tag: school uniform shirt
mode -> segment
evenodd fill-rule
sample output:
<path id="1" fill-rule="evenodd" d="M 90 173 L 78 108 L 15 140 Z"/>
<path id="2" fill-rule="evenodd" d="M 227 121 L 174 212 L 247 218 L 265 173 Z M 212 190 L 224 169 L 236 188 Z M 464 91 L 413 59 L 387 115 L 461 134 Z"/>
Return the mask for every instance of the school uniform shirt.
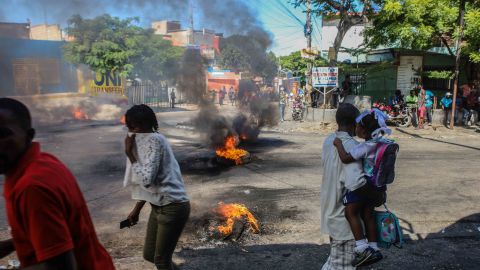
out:
<path id="1" fill-rule="evenodd" d="M 162 206 L 176 202 L 187 202 L 189 199 L 186 193 L 179 165 L 167 140 L 161 133 L 137 133 L 135 138 L 136 144 L 136 153 L 137 162 L 132 164 L 127 157 L 127 166 L 124 181 L 124 186 L 132 186 L 132 199 L 137 200 L 146 201 L 157 206 Z"/>
<path id="2" fill-rule="evenodd" d="M 69 251 L 73 251 L 78 265 L 78 269 L 85 270 L 115 270 L 112 260 L 107 252 L 98 240 L 86 203 L 74 177 L 65 165 L 52 155 L 41 152 L 39 143 L 33 143 L 29 149 L 19 162 L 16 168 L 5 177 L 4 194 L 8 219 L 18 259 L 23 267 L 34 265 L 50 259 Z"/>
<path id="3" fill-rule="evenodd" d="M 358 161 L 362 161 L 363 165 L 363 169 L 366 176 L 370 176 L 369 177 L 373 175 L 377 143 L 373 138 L 372 140 L 368 141 L 362 142 L 353 147 L 349 152 L 353 159 Z"/>
<path id="4" fill-rule="evenodd" d="M 336 240 L 350 240 L 354 238 L 349 225 L 344 215 L 344 211 L 345 207 L 342 202 L 344 196 L 348 190 L 353 191 L 365 185 L 366 179 L 363 171 L 363 167 L 360 161 L 353 162 L 349 164 L 343 164 L 338 155 L 337 150 L 333 144 L 333 142 L 336 137 L 340 138 L 346 151 L 348 152 L 359 143 L 346 132 L 337 132 L 330 135 L 325 139 L 322 150 L 323 178 L 320 193 L 321 232 L 328 235 Z"/>

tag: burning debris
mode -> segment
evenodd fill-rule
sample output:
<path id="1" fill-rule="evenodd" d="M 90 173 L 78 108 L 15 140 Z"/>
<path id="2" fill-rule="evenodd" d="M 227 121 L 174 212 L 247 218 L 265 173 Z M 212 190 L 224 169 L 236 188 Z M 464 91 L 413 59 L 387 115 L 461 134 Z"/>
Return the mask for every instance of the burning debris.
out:
<path id="1" fill-rule="evenodd" d="M 205 139 L 210 146 L 216 150 L 218 158 L 229 160 L 234 160 L 236 165 L 244 163 L 243 157 L 250 158 L 248 152 L 236 148 L 240 141 L 252 141 L 256 140 L 262 127 L 267 126 L 275 126 L 278 122 L 278 110 L 275 104 L 272 104 L 268 98 L 261 95 L 257 85 L 251 81 L 245 81 L 240 83 L 238 97 L 240 105 L 240 112 L 233 118 L 222 115 L 219 110 L 206 95 L 205 61 L 201 56 L 199 51 L 194 49 L 187 49 L 182 60 L 181 66 L 178 76 L 178 89 L 187 97 L 189 101 L 199 104 L 199 112 L 192 122 L 195 129 L 204 135 Z"/>
<path id="2" fill-rule="evenodd" d="M 225 145 L 216 149 L 216 154 L 218 158 L 234 161 L 236 165 L 240 165 L 245 163 L 250 156 L 249 152 L 245 150 L 237 148 L 235 147 L 238 145 L 239 141 L 238 137 L 231 135 L 225 139 Z"/>
<path id="3" fill-rule="evenodd" d="M 78 107 L 76 107 L 72 109 L 72 113 L 73 119 L 78 120 L 89 120 L 89 118 L 87 114 L 80 108 Z"/>
<path id="4" fill-rule="evenodd" d="M 245 205 L 241 204 L 233 203 L 229 204 L 219 203 L 217 207 L 214 210 L 214 212 L 219 219 L 220 219 L 222 223 L 216 226 L 210 226 L 209 230 L 213 235 L 217 235 L 224 239 L 232 238 L 236 240 L 240 238 L 247 227 L 252 232 L 256 234 L 260 233 L 260 228 L 257 220 Z"/>

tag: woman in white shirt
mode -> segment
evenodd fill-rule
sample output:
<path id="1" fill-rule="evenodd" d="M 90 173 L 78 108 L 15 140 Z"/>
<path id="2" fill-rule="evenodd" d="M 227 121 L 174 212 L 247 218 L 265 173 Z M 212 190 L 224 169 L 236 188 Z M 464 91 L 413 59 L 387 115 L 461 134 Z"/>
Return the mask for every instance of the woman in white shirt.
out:
<path id="1" fill-rule="evenodd" d="M 144 104 L 132 106 L 126 113 L 126 123 L 129 133 L 125 139 L 125 152 L 127 156 L 127 167 L 123 186 L 132 186 L 132 199 L 138 201 L 128 218 L 132 226 L 138 222 L 140 213 L 146 202 L 150 203 L 151 211 L 148 223 L 144 251 L 144 259 L 155 264 L 157 269 L 166 270 L 179 269 L 172 263 L 172 255 L 179 238 L 188 219 L 190 211 L 189 199 L 186 193 L 182 177 L 178 163 L 169 144 L 164 136 L 157 132 L 158 124 L 155 114 L 151 108 Z"/>

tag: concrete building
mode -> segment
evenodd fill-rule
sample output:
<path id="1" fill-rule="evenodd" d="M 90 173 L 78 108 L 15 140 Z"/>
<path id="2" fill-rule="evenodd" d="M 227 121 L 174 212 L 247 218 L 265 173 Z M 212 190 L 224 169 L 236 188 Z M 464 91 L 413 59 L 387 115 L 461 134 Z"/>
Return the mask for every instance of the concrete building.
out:
<path id="1" fill-rule="evenodd" d="M 89 75 L 88 70 L 84 72 L 75 66 L 66 62 L 63 57 L 62 46 L 65 45 L 63 41 L 34 40 L 14 38 L 4 38 L 0 37 L 0 70 L 0 97 L 9 96 L 27 96 L 43 94 L 78 92 L 85 87 L 84 76 Z"/>
<path id="2" fill-rule="evenodd" d="M 48 24 L 38 24 L 40 25 L 35 25 L 30 27 L 30 39 L 35 40 L 44 40 L 59 41 L 63 40 L 62 37 L 62 32 L 60 26 L 61 25 L 55 24 L 50 25 Z"/>
<path id="3" fill-rule="evenodd" d="M 6 38 L 25 39 L 30 39 L 30 22 L 24 23 L 16 23 L 4 22 L 0 22 L 0 37 Z"/>
<path id="4" fill-rule="evenodd" d="M 168 35 L 170 32 L 175 31 L 181 30 L 181 23 L 178 21 L 172 21 L 164 20 L 162 21 L 156 21 L 152 22 L 151 26 L 154 30 L 155 32 L 154 33 L 158 35 Z"/>
<path id="5" fill-rule="evenodd" d="M 170 40 L 174 46 L 182 46 L 180 47 L 194 46 L 199 48 L 202 55 L 211 61 L 213 61 L 216 53 L 219 53 L 219 42 L 222 35 L 215 33 L 215 31 L 204 28 L 201 30 L 181 29 L 181 23 L 177 21 L 170 21 L 164 20 L 162 21 L 155 21 L 150 25 L 157 35 L 162 35 L 166 40 Z"/>

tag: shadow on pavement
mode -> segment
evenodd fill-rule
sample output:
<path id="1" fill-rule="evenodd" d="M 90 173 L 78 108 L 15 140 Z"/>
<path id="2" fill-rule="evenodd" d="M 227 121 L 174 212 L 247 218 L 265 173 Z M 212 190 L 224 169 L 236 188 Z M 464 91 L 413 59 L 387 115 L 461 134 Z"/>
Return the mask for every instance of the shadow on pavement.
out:
<path id="1" fill-rule="evenodd" d="M 385 258 L 377 264 L 359 269 L 433 269 L 440 270 L 477 269 L 480 264 L 480 227 L 480 213 L 460 219 L 442 231 L 443 237 L 439 237 L 437 233 L 433 233 L 422 239 L 416 240 L 407 240 L 403 248 L 399 249 L 394 247 L 382 250 Z M 274 244 L 243 246 L 234 243 L 228 246 L 211 248 L 185 249 L 176 254 L 185 261 L 180 269 L 187 270 L 221 270 L 225 269 L 234 270 L 297 270 L 321 269 L 329 254 L 329 244 L 320 245 L 314 244 Z M 451 234 L 459 230 L 465 230 L 472 236 L 463 236 Z"/>
<path id="2" fill-rule="evenodd" d="M 206 249 L 190 250 L 182 250 L 178 255 L 186 260 L 186 262 L 181 269 L 185 270 L 202 269 L 217 270 L 215 269 L 241 270 L 245 269 L 252 270 L 265 270 L 269 269 L 282 270 L 290 270 L 294 269 L 309 270 L 318 270 L 328 256 L 329 249 L 329 245 L 301 244 L 273 244 L 271 245 L 258 245 L 239 247 L 222 247 Z"/>
<path id="3" fill-rule="evenodd" d="M 421 135 L 411 133 L 399 128 L 395 129 L 400 132 L 416 138 L 428 140 L 441 143 L 457 146 L 480 151 L 480 148 L 456 143 L 440 140 L 432 138 L 427 138 L 420 136 Z"/>

